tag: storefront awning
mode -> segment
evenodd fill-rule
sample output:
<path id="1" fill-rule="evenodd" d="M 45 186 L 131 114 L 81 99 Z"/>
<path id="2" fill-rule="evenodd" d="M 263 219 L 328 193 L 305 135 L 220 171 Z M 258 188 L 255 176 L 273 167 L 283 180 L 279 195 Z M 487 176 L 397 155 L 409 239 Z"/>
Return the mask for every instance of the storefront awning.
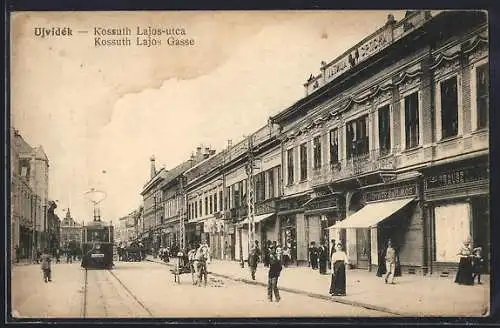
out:
<path id="1" fill-rule="evenodd" d="M 360 210 L 351 215 L 345 219 L 329 227 L 330 228 L 340 229 L 353 228 L 369 228 L 375 226 L 410 203 L 415 198 L 405 198 L 405 199 L 373 203 L 369 203 Z"/>
<path id="2" fill-rule="evenodd" d="M 265 219 L 270 217 L 274 215 L 274 213 L 267 213 L 269 214 L 257 215 L 259 216 L 254 216 L 254 223 L 258 223 Z M 238 223 L 240 224 L 248 224 L 249 222 L 248 218 L 245 219 Z"/>

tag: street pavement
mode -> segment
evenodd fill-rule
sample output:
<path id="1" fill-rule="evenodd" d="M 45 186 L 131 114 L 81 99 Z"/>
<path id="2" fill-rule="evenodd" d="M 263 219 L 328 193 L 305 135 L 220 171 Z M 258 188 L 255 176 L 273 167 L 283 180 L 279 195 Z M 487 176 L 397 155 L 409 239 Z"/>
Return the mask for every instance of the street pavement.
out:
<path id="1" fill-rule="evenodd" d="M 337 316 L 368 317 L 386 315 L 385 313 L 310 297 L 300 294 L 281 291 L 282 300 L 278 303 L 267 301 L 267 289 L 263 286 L 244 283 L 235 280 L 210 275 L 207 287 L 192 286 L 190 274 L 181 274 L 181 284 L 175 283 L 169 267 L 148 261 L 141 262 L 116 262 L 115 268 L 111 272 L 94 270 L 89 270 L 86 309 L 87 317 L 164 317 L 168 318 L 185 317 L 298 317 L 306 316 L 321 317 Z M 13 265 L 12 270 L 12 311 L 15 317 L 43 318 L 66 317 L 81 318 L 83 314 L 84 271 L 77 262 L 72 264 L 53 264 L 53 281 L 48 283 L 43 282 L 40 266 L 36 264 L 28 265 Z"/>
<path id="2" fill-rule="evenodd" d="M 326 299 L 345 304 L 362 307 L 396 315 L 409 316 L 483 316 L 488 314 L 490 294 L 490 281 L 489 276 L 482 276 L 482 285 L 465 286 L 454 283 L 454 276 L 447 277 L 414 275 L 407 274 L 395 279 L 396 284 L 385 284 L 384 279 L 376 276 L 375 272 L 370 272 L 363 270 L 350 270 L 346 271 L 347 279 L 347 296 L 341 297 L 333 297 L 329 295 L 329 290 L 331 275 L 320 275 L 319 272 L 307 267 L 297 267 L 291 266 L 283 269 L 279 282 L 280 289 L 317 299 Z M 258 268 L 255 281 L 251 280 L 248 266 L 241 268 L 239 262 L 229 261 L 212 260 L 207 269 L 212 275 L 250 284 L 265 286 L 267 282 L 267 269 L 260 263 Z M 147 260 L 165 264 L 159 259 L 148 256 Z"/>

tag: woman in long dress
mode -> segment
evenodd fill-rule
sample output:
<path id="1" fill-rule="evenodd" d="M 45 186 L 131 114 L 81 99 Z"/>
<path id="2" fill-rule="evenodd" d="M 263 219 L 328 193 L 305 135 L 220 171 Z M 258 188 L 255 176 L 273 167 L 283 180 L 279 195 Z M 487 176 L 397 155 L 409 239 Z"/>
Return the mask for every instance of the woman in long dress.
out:
<path id="1" fill-rule="evenodd" d="M 460 259 L 456 276 L 455 283 L 466 285 L 473 285 L 473 278 L 472 255 L 472 251 L 469 240 L 466 240 L 463 246 L 458 254 L 460 257 Z"/>
<path id="2" fill-rule="evenodd" d="M 348 259 L 346 253 L 342 249 L 342 244 L 338 243 L 336 246 L 336 252 L 333 253 L 331 258 L 332 268 L 332 274 L 330 290 L 330 294 L 333 296 L 346 296 L 346 267 L 348 264 Z"/>

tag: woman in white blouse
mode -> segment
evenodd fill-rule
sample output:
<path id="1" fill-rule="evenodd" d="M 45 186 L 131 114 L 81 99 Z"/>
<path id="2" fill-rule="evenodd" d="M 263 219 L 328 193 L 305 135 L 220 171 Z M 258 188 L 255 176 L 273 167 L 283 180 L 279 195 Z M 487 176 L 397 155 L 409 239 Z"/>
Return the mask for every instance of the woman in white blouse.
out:
<path id="1" fill-rule="evenodd" d="M 336 251 L 332 253 L 331 259 L 332 267 L 332 274 L 330 290 L 330 294 L 333 296 L 346 296 L 346 267 L 348 264 L 348 259 L 346 253 L 342 249 L 342 244 L 338 243 L 336 246 Z"/>

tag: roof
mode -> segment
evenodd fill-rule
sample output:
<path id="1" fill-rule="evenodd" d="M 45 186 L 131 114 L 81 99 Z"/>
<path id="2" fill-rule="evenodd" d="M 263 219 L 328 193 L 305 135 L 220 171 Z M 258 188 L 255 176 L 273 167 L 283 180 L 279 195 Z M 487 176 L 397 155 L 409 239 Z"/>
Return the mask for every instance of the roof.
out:
<path id="1" fill-rule="evenodd" d="M 19 154 L 30 154 L 33 152 L 33 148 L 25 141 L 23 137 L 19 134 L 17 130 L 13 130 L 13 138 L 12 143 L 13 141 L 14 146 Z"/>

